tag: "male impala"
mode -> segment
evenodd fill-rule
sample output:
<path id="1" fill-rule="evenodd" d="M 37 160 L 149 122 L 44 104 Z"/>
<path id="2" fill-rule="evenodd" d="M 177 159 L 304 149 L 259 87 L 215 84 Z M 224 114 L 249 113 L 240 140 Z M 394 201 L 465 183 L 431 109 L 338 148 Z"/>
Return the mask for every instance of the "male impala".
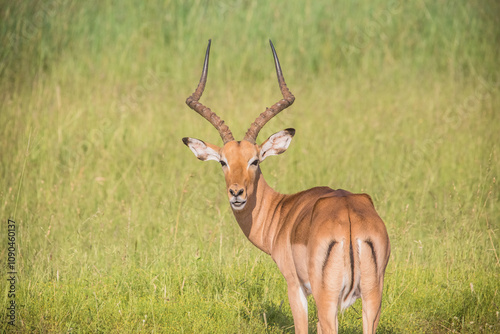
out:
<path id="1" fill-rule="evenodd" d="M 337 313 L 353 304 L 357 298 L 362 297 L 363 333 L 374 333 L 379 322 L 384 275 L 390 252 L 390 244 L 385 225 L 375 210 L 370 196 L 366 194 L 354 194 L 344 190 L 336 190 L 326 187 L 317 187 L 291 195 L 280 194 L 271 188 L 265 181 L 259 165 L 269 156 L 281 154 L 287 149 L 295 133 L 295 129 L 286 129 L 271 136 L 260 145 L 255 144 L 260 129 L 273 117 L 294 102 L 294 97 L 287 88 L 274 47 L 271 43 L 278 80 L 283 98 L 260 115 L 250 127 L 242 141 L 235 141 L 229 128 L 216 114 L 199 102 L 206 83 L 210 48 L 209 40 L 200 82 L 196 90 L 186 101 L 189 106 L 212 124 L 219 132 L 224 144 L 220 147 L 192 138 L 182 139 L 200 161 L 214 160 L 220 163 L 224 173 L 229 201 L 235 217 L 245 236 L 258 248 L 271 256 L 286 280 L 289 300 L 293 316 L 296 333 L 308 333 L 307 295 L 313 294 L 317 306 L 319 322 L 318 333 L 337 333 L 338 327 Z"/>

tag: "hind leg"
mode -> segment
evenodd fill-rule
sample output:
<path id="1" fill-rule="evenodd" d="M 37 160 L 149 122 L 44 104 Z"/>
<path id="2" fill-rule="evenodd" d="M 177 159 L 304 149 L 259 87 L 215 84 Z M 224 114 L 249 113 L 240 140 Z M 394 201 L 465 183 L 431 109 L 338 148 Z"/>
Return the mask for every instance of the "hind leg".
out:
<path id="1" fill-rule="evenodd" d="M 380 271 L 377 262 L 373 248 L 364 243 L 360 247 L 360 255 L 366 255 L 364 257 L 360 256 L 361 260 L 360 266 L 361 272 L 361 279 L 360 283 L 362 303 L 363 325 L 363 334 L 371 334 L 375 333 L 380 319 L 382 296 L 383 291 L 384 273 L 386 262 L 383 265 L 384 270 Z"/>
<path id="2" fill-rule="evenodd" d="M 317 330 L 318 334 L 334 334 L 338 333 L 338 303 L 331 300 L 327 301 L 323 300 L 318 300 L 320 301 L 316 301 L 318 313 L 318 319 Z"/>
<path id="3" fill-rule="evenodd" d="M 338 314 L 339 300 L 340 286 L 337 288 L 331 285 L 331 282 L 319 282 L 321 278 L 315 281 L 311 286 L 317 309 L 318 319 L 317 330 L 319 334 L 323 334 L 338 333 Z"/>
<path id="4" fill-rule="evenodd" d="M 311 280 L 311 287 L 317 308 L 318 316 L 318 333 L 325 334 L 334 333 L 338 333 L 338 318 L 337 318 L 340 300 L 340 295 L 343 288 L 343 271 L 344 261 L 342 255 L 343 252 L 342 243 L 339 243 L 331 247 L 329 251 L 320 248 L 319 254 L 325 254 L 323 257 L 315 255 L 318 253 L 312 253 L 314 260 L 310 260 L 309 276 Z"/>
<path id="5" fill-rule="evenodd" d="M 368 292 L 362 292 L 362 306 L 363 328 L 363 334 L 371 334 L 375 333 L 377 328 L 380 317 L 381 310 L 382 292 L 382 284 L 381 282 L 380 287 L 376 287 L 372 290 Z"/>
<path id="6" fill-rule="evenodd" d="M 370 260 L 361 262 L 361 279 L 360 283 L 361 289 L 362 306 L 363 328 L 363 334 L 371 334 L 375 333 L 380 318 L 383 287 L 383 275 L 378 276 L 374 263 Z"/>

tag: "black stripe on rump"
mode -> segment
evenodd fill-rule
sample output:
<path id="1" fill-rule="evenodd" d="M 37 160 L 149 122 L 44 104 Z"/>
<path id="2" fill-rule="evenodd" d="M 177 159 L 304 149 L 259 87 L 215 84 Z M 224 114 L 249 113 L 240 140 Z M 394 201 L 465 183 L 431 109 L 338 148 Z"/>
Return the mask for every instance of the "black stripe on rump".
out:
<path id="1" fill-rule="evenodd" d="M 338 242 L 334 240 L 330 242 L 323 265 L 322 269 L 323 273 L 323 275 L 328 261 L 328 259 L 333 248 L 337 243 Z"/>
<path id="2" fill-rule="evenodd" d="M 368 239 L 364 242 L 370 247 L 372 254 L 373 259 L 375 266 L 375 271 L 378 272 L 378 268 L 377 261 L 376 252 L 373 243 L 370 239 Z"/>

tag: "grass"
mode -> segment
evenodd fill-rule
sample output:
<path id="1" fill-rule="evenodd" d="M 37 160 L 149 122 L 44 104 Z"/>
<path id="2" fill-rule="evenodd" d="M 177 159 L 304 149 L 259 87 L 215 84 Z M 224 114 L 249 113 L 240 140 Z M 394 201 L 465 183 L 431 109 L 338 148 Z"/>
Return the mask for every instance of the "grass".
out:
<path id="1" fill-rule="evenodd" d="M 259 113 L 280 98 L 267 39 L 274 40 L 288 85 L 297 98 L 294 106 L 268 123 L 259 136 L 260 141 L 283 128 L 294 127 L 298 132 L 285 155 L 266 160 L 262 167 L 267 182 L 281 192 L 290 193 L 320 184 L 371 194 L 391 236 L 392 252 L 387 271 L 379 333 L 491 333 L 500 331 L 499 147 L 500 137 L 499 4 L 495 1 L 445 3 L 426 1 L 406 2 L 366 1 L 269 3 L 261 1 L 208 2 L 196 1 L 129 1 L 88 4 L 69 0 L 12 2 L 0 0 L 0 124 L 3 136 L 0 140 L 0 258 L 8 262 L 7 218 L 17 222 L 16 285 L 16 323 L 12 328 L 4 311 L 0 315 L 0 330 L 10 332 L 57 332 L 274 333 L 293 332 L 293 321 L 287 300 L 285 282 L 272 260 L 245 240 L 232 215 L 224 193 L 223 176 L 217 164 L 198 162 L 179 139 L 190 135 L 220 145 L 217 132 L 183 103 L 198 81 L 207 40 L 213 38 L 210 73 L 203 101 L 228 122 L 236 137 L 240 137 Z M 361 305 L 359 301 L 339 318 L 342 333 L 361 333 Z M 2 308 L 8 305 L 7 269 L 3 265 L 0 283 Z M 316 332 L 314 302 L 310 298 L 310 332 Z"/>

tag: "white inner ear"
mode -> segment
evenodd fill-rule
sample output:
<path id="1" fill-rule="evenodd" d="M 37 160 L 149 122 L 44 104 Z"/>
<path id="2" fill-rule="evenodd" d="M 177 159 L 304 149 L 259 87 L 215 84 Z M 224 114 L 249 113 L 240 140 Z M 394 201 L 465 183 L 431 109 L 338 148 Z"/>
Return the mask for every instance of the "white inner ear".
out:
<path id="1" fill-rule="evenodd" d="M 205 161 L 212 160 L 216 161 L 220 161 L 220 156 L 218 152 L 213 149 L 209 147 L 202 141 L 197 139 L 189 138 L 189 140 L 187 144 L 190 149 L 195 155 L 198 159 Z"/>
<path id="2" fill-rule="evenodd" d="M 269 156 L 276 155 L 280 154 L 286 151 L 290 144 L 293 137 L 290 133 L 285 130 L 283 130 L 269 137 L 269 139 L 264 142 L 261 147 L 260 154 L 260 161 L 262 161 Z"/>

